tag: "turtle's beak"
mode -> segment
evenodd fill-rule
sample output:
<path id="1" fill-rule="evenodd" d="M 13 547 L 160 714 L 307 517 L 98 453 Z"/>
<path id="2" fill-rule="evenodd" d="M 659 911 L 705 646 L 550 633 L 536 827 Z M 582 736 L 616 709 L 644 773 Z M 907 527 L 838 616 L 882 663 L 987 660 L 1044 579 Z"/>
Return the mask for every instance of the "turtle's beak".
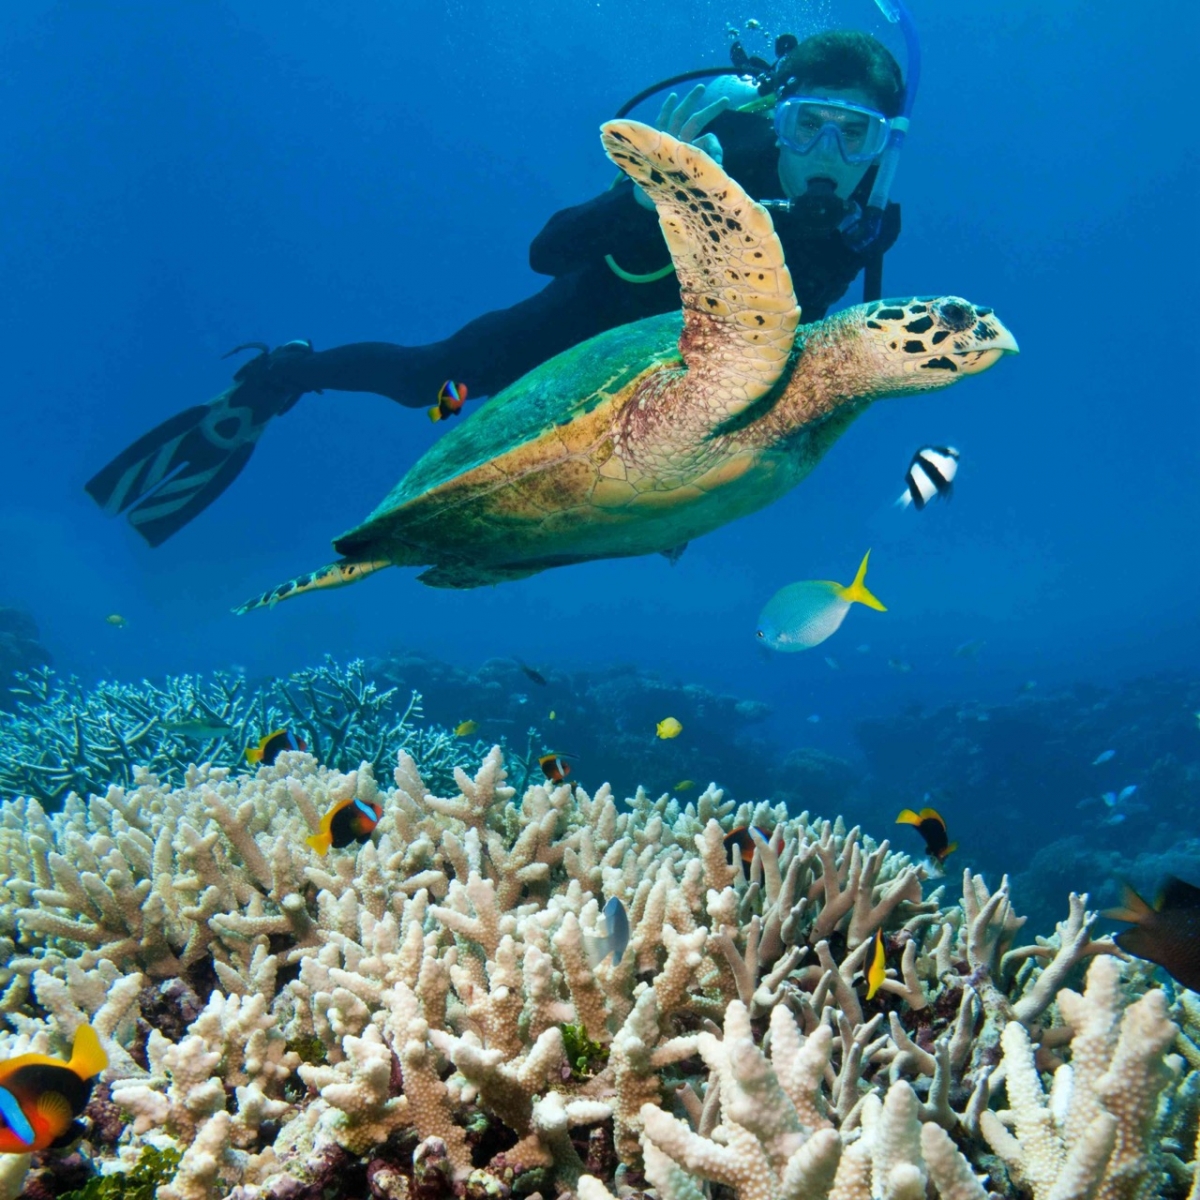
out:
<path id="1" fill-rule="evenodd" d="M 1019 346 L 1013 334 L 993 316 L 989 315 L 976 326 L 992 333 L 991 338 L 973 337 L 977 345 L 967 345 L 953 354 L 961 374 L 969 375 L 983 372 L 995 364 L 1003 355 L 1019 353 Z"/>

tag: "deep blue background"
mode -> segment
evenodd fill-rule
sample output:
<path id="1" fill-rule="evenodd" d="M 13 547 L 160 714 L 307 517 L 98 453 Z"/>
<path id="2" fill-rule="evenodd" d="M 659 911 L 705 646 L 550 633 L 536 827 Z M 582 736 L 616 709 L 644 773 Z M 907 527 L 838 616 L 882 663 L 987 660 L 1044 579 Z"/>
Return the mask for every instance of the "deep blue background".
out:
<path id="1" fill-rule="evenodd" d="M 779 505 L 695 543 L 674 568 L 658 557 L 569 568 L 498 588 L 456 593 L 426 589 L 406 570 L 239 619 L 229 607 L 271 584 L 330 559 L 330 538 L 356 523 L 439 432 L 423 416 L 372 396 L 312 395 L 268 432 L 243 478 L 187 531 L 153 552 L 123 523 L 104 519 L 81 489 L 85 478 L 148 426 L 228 386 L 227 349 L 246 340 L 431 340 L 542 285 L 527 267 L 526 246 L 551 212 L 603 189 L 612 177 L 596 128 L 633 91 L 673 71 L 725 61 L 725 25 L 755 17 L 770 31 L 872 21 L 870 0 L 798 8 L 653 0 L 399 3 L 257 2 L 200 4 L 26 3 L 9 8 L 0 53 L 3 388 L 0 392 L 0 601 L 30 608 L 61 668 L 126 677 L 231 664 L 271 671 L 408 644 L 466 664 L 497 653 L 568 666 L 624 659 L 776 702 L 784 741 L 842 748 L 844 719 L 945 698 L 1010 696 L 1019 681 L 1097 680 L 1198 663 L 1196 285 L 1195 14 L 1184 0 L 1146 7 L 1065 0 L 964 5 L 912 0 L 925 47 L 925 75 L 895 194 L 904 204 L 904 235 L 886 262 L 888 293 L 954 292 L 994 307 L 1021 340 L 1022 355 L 940 396 L 881 404 L 858 423 L 805 484 Z M 759 607 L 783 583 L 816 576 L 847 581 L 866 547 L 874 546 L 870 583 L 890 611 L 854 610 L 842 631 L 818 653 L 760 660 L 752 635 Z M 963 450 L 958 499 L 922 515 L 889 512 L 912 450 L 931 440 Z M 987 639 L 977 661 L 952 657 L 958 642 Z M 910 675 L 888 671 L 889 656 L 913 663 Z"/>

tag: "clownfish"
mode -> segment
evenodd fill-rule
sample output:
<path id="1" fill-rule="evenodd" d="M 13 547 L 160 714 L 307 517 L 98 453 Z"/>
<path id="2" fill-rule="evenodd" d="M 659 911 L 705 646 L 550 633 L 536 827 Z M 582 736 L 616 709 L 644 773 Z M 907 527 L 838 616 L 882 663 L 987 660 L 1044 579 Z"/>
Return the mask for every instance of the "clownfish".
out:
<path id="1" fill-rule="evenodd" d="M 108 1060 L 95 1031 L 88 1025 L 81 1025 L 76 1031 L 71 1058 L 67 1061 L 35 1053 L 21 1055 L 0 1063 L 0 1153 L 29 1153 L 68 1144 L 81 1134 L 74 1119 L 87 1107 L 95 1078 L 108 1066 Z"/>
<path id="2" fill-rule="evenodd" d="M 931 808 L 923 808 L 918 812 L 908 809 L 902 810 L 895 823 L 903 823 L 915 826 L 925 842 L 929 856 L 940 863 L 959 846 L 957 842 L 949 842 L 944 820 L 938 812 Z"/>
<path id="3" fill-rule="evenodd" d="M 738 854 L 747 866 L 752 862 L 756 845 L 748 827 L 743 826 L 734 829 L 724 837 L 723 842 L 730 864 L 734 864 Z M 769 843 L 771 842 L 771 833 L 755 825 L 754 829 Z M 778 853 L 782 849 L 782 838 L 775 840 L 774 847 Z"/>
<path id="4" fill-rule="evenodd" d="M 467 386 L 448 379 L 439 390 L 437 404 L 428 410 L 428 414 L 431 420 L 435 422 L 448 418 L 460 412 L 467 398 Z"/>
<path id="5" fill-rule="evenodd" d="M 1128 885 L 1123 887 L 1123 904 L 1118 908 L 1103 910 L 1101 915 L 1108 919 L 1130 922 L 1131 926 L 1118 934 L 1115 939 L 1118 945 L 1129 953 L 1163 967 L 1183 987 L 1196 991 L 1200 986 L 1200 887 L 1168 875 L 1153 907 Z"/>
<path id="6" fill-rule="evenodd" d="M 379 804 L 372 805 L 354 797 L 337 803 L 322 817 L 319 832 L 305 840 L 323 858 L 331 847 L 343 848 L 354 842 L 368 839 L 382 816 L 382 808 Z"/>
<path id="7" fill-rule="evenodd" d="M 563 782 L 571 772 L 571 765 L 565 761 L 566 755 L 551 753 L 539 757 L 538 762 L 547 780 L 555 784 Z"/>
<path id="8" fill-rule="evenodd" d="M 868 988 L 866 996 L 867 1000 L 872 1000 L 882 985 L 886 976 L 885 954 L 881 927 L 876 932 L 874 952 L 871 965 L 866 974 Z"/>
<path id="9" fill-rule="evenodd" d="M 284 751 L 307 751 L 307 745 L 303 739 L 286 729 L 279 729 L 263 737 L 257 746 L 247 747 L 244 755 L 250 763 L 268 766 L 273 765 L 279 754 Z"/>

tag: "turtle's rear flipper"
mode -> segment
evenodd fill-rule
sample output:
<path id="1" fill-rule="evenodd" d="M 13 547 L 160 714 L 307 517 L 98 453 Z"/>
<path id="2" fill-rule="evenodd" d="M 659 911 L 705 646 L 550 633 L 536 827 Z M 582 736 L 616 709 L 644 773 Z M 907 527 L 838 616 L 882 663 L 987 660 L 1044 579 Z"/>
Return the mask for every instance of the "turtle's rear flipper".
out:
<path id="1" fill-rule="evenodd" d="M 206 405 L 194 406 L 168 419 L 130 445 L 85 484 L 85 489 L 109 516 L 125 512 L 131 525 L 153 548 L 169 538 L 219 497 L 243 469 L 269 420 L 293 407 L 304 390 L 271 374 L 271 368 L 283 359 L 312 355 L 309 343 L 288 343 L 272 352 L 266 350 L 239 368 L 234 386 Z"/>
<path id="2" fill-rule="evenodd" d="M 312 591 L 347 586 L 378 570 L 393 565 L 390 559 L 382 558 L 368 561 L 345 559 L 292 579 L 240 605 L 231 611 L 239 616 L 260 607 L 272 607 L 281 600 Z"/>

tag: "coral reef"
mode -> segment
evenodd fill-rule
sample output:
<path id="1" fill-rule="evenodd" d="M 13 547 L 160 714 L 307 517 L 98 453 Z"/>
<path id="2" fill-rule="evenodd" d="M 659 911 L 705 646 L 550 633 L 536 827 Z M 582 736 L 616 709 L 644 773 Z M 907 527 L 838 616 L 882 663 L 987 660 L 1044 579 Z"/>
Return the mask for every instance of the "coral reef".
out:
<path id="1" fill-rule="evenodd" d="M 168 677 L 161 685 L 106 683 L 87 688 L 74 678 L 63 679 L 47 668 L 19 675 L 13 689 L 14 713 L 0 715 L 0 795 L 31 795 L 51 810 L 69 793 L 103 793 L 111 783 L 130 785 L 139 766 L 167 783 L 179 782 L 188 761 L 205 761 L 217 766 L 238 766 L 246 747 L 274 729 L 285 727 L 300 735 L 316 758 L 331 767 L 348 770 L 365 760 L 378 769 L 403 749 L 413 756 L 434 786 L 450 786 L 454 768 L 479 757 L 486 747 L 456 741 L 447 730 L 423 724 L 420 694 L 380 688 L 366 676 L 361 660 L 342 665 L 328 658 L 322 666 L 304 669 L 255 687 L 241 675 L 217 672 L 208 678 L 187 675 Z"/>
<path id="2" fill-rule="evenodd" d="M 18 674 L 28 673 L 49 665 L 52 657 L 40 641 L 38 628 L 32 616 L 21 610 L 9 607 L 0 607 L 0 711 L 11 710 L 17 702 L 12 689 L 19 687 Z"/>
<path id="3" fill-rule="evenodd" d="M 420 692 L 429 717 L 450 725 L 469 717 L 480 722 L 480 734 L 516 749 L 526 747 L 527 730 L 534 730 L 527 761 L 509 753 L 512 782 L 521 789 L 526 783 L 526 763 L 546 750 L 568 751 L 576 756 L 576 774 L 588 787 L 607 780 L 618 795 L 631 794 L 639 784 L 656 793 L 673 789 L 676 783 L 690 778 L 698 791 L 712 780 L 730 795 L 783 798 L 782 789 L 796 780 L 754 736 L 755 726 L 770 713 L 762 701 L 716 692 L 698 684 L 673 682 L 656 673 L 627 665 L 568 671 L 544 664 L 533 664 L 544 684 L 534 681 L 516 658 L 493 658 L 471 671 L 416 652 L 400 652 L 367 662 L 371 675 L 390 685 Z M 670 714 L 683 723 L 684 735 L 669 742 L 655 738 L 655 724 Z"/>
<path id="4" fill-rule="evenodd" d="M 1088 891 L 1104 905 L 1116 902 L 1118 878 L 1128 873 L 1131 840 L 1143 857 L 1134 881 L 1151 893 L 1168 869 L 1194 877 L 1196 858 L 1184 864 L 1178 842 L 1194 828 L 1194 811 L 1200 792 L 1200 744 L 1195 713 L 1200 710 L 1200 680 L 1160 675 L 1105 689 L 1083 684 L 1057 693 L 1026 692 L 1007 704 L 968 704 L 863 720 L 855 728 L 871 775 L 864 787 L 872 802 L 865 811 L 885 822 L 924 797 L 946 815 L 962 853 L 978 868 L 1000 872 L 1042 853 L 1035 868 L 1014 877 L 1014 894 L 1038 924 L 1051 920 L 1064 886 Z M 1111 806 L 1104 801 L 1127 788 L 1137 788 L 1129 803 Z"/>
<path id="5" fill-rule="evenodd" d="M 1200 1006 L 1155 987 L 1147 964 L 1122 962 L 1111 942 L 1094 938 L 1086 896 L 1072 894 L 1054 934 L 1022 947 L 1009 887 L 966 870 L 954 901 L 926 881 L 926 868 L 855 828 L 766 804 L 736 804 L 711 786 L 687 803 L 638 791 L 621 807 L 610 790 L 535 783 L 517 793 L 499 746 L 437 788 L 402 748 L 386 787 L 369 760 L 343 772 L 297 752 L 253 772 L 192 765 L 174 787 L 147 771 L 86 801 L 70 795 L 57 813 L 28 796 L 0 804 L 1 1054 L 62 1051 L 81 1021 L 93 1024 L 111 1059 L 87 1115 L 86 1159 L 61 1150 L 8 1158 L 5 1186 L 19 1188 L 26 1168 L 44 1193 L 100 1186 L 87 1165 L 135 1176 L 153 1150 L 172 1172 L 156 1186 L 162 1200 L 297 1200 L 302 1197 L 609 1196 L 700 1199 L 714 1183 L 739 1200 L 970 1200 L 1090 1196 L 1113 1200 L 1183 1197 L 1194 1184 L 1200 1065 Z M 372 839 L 318 856 L 304 842 L 330 803 L 353 798 L 384 809 Z M 620 960 L 594 961 L 603 905 L 615 895 L 627 906 L 632 936 Z M 730 862 L 722 838 L 733 825 L 758 826 L 752 863 Z M 871 1001 L 862 977 L 881 931 L 888 977 Z"/>

